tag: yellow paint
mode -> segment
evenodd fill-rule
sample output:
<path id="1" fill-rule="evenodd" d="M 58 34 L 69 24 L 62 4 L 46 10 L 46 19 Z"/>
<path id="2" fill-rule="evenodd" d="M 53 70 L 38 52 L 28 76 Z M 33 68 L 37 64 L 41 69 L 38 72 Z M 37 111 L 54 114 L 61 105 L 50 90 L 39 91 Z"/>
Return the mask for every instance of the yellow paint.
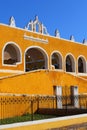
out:
<path id="1" fill-rule="evenodd" d="M 82 93 L 86 93 L 87 91 L 87 82 L 82 79 L 79 79 L 78 77 L 67 74 L 64 72 L 65 68 L 65 64 L 64 63 L 66 55 L 70 53 L 71 55 L 72 53 L 75 58 L 75 61 L 81 55 L 83 55 L 87 60 L 87 56 L 86 49 L 87 51 L 87 46 L 75 43 L 71 41 L 66 40 L 53 37 L 47 35 L 43 35 L 38 33 L 31 32 L 24 30 L 16 28 L 14 28 L 4 25 L 0 25 L 0 47 L 0 54 L 2 57 L 2 50 L 6 43 L 10 42 L 14 42 L 17 44 L 18 44 L 22 51 L 22 63 L 21 63 L 16 66 L 12 67 L 13 66 L 2 65 L 2 58 L 0 58 L 0 69 L 3 69 L 24 71 L 24 67 L 25 65 L 24 60 L 25 50 L 30 47 L 33 46 L 35 46 L 43 48 L 47 53 L 49 58 L 48 63 L 48 67 L 49 65 L 48 71 L 44 71 L 32 72 L 24 74 L 25 75 L 14 76 L 0 80 L 0 93 L 19 93 L 38 94 L 45 94 L 53 95 L 53 86 L 55 85 L 59 85 L 68 87 L 72 85 L 78 85 L 79 87 L 79 92 Z M 53 51 L 57 51 L 60 52 L 63 57 L 63 72 L 59 72 L 54 70 L 51 70 L 51 55 Z M 24 35 L 26 34 L 27 36 L 31 36 L 37 38 L 48 40 L 48 42 L 47 44 L 35 41 L 27 40 L 24 39 Z M 6 75 L 4 74 L 0 74 L 1 75 L 4 77 Z M 77 73 L 77 70 L 76 71 Z"/>
<path id="2" fill-rule="evenodd" d="M 24 72 L 25 64 L 25 53 L 26 49 L 33 46 L 33 47 L 39 47 L 45 50 L 48 56 L 48 70 L 39 70 L 35 71 L 27 72 L 23 74 L 18 74 L 20 73 L 14 74 L 10 73 L 0 73 L 0 93 L 26 94 L 32 94 L 39 95 L 37 94 L 46 95 L 53 95 L 54 93 L 54 86 L 61 86 L 65 89 L 67 90 L 69 89 L 70 91 L 70 86 L 72 85 L 76 86 L 75 85 L 79 87 L 79 93 L 87 93 L 87 75 L 83 77 L 81 76 L 77 76 L 77 72 L 78 70 L 76 66 L 76 72 L 74 77 L 73 73 L 71 74 L 65 72 L 65 59 L 67 54 L 71 54 L 74 56 L 76 65 L 77 67 L 77 60 L 79 56 L 83 55 L 87 62 L 87 47 L 86 45 L 82 45 L 71 41 L 62 39 L 60 38 L 52 37 L 48 35 L 44 35 L 37 33 L 32 32 L 21 29 L 15 28 L 0 24 L 0 67 L 1 70 L 11 70 L 20 71 Z M 9 42 L 13 42 L 17 44 L 21 49 L 22 53 L 22 61 L 21 63 L 14 66 L 10 66 L 4 65 L 2 63 L 2 50 L 6 43 L 8 43 Z M 63 69 L 59 71 L 54 69 L 51 64 L 51 54 L 55 51 L 57 51 L 62 55 L 63 59 Z M 39 38 L 41 39 L 48 40 L 48 43 L 44 43 L 36 41 L 30 40 L 25 40 L 24 37 L 25 33 L 27 36 L 31 36 L 35 38 Z M 4 116 L 7 117 L 7 115 Z"/>
<path id="3" fill-rule="evenodd" d="M 70 89 L 71 84 L 72 85 L 76 85 L 79 86 L 79 93 L 86 93 L 87 91 L 87 80 L 82 78 L 77 77 L 70 74 L 67 74 L 63 72 L 53 71 L 47 71 L 43 70 L 43 71 L 30 72 L 28 73 L 11 76 L 10 76 L 6 78 L 1 79 L 0 82 L 0 92 L 5 93 L 3 92 L 7 93 L 30 94 L 37 94 L 48 95 L 52 95 L 55 93 L 53 92 L 54 86 L 59 86 L 57 85 L 64 87 L 62 88 Z"/>
<path id="4" fill-rule="evenodd" d="M 1 78 L 14 75 L 14 73 L 12 73 L 0 72 L 0 76 Z"/>
<path id="5" fill-rule="evenodd" d="M 25 94 L 46 95 L 53 95 L 54 93 L 54 86 L 62 86 L 65 91 L 66 88 L 67 92 L 67 96 L 71 85 L 75 85 L 79 86 L 79 93 L 86 93 L 87 91 L 87 80 L 84 80 L 78 77 L 72 76 L 74 75 L 67 74 L 63 72 L 52 71 L 48 71 L 42 70 L 44 71 L 31 72 L 23 74 L 16 75 L 5 78 L 0 80 L 0 85 L 1 83 L 0 90 L 3 93 L 16 93 Z M 23 102 L 19 104 L 14 104 L 10 105 L 8 102 L 6 106 L 6 104 L 1 106 L 4 111 L 4 113 L 2 112 L 4 114 L 1 114 L 1 118 L 11 117 L 13 116 L 20 115 L 24 114 L 24 112 L 28 107 L 28 111 L 26 111 L 26 113 L 29 112 L 30 114 L 31 109 L 30 105 L 27 101 L 26 106 Z M 14 97 L 9 96 L 6 98 L 14 98 L 22 99 L 24 98 L 20 96 L 18 97 L 14 96 Z M 37 106 L 34 108 L 37 109 Z M 22 109 L 18 109 L 19 107 Z M 16 109 L 14 109 L 15 107 Z M 85 87 L 82 87 L 83 86 Z M 16 110 L 18 111 L 15 111 Z"/>
<path id="6" fill-rule="evenodd" d="M 87 61 L 87 56 L 86 49 L 87 51 L 87 46 L 75 43 L 71 41 L 57 38 L 46 35 L 43 35 L 38 33 L 30 32 L 25 30 L 14 28 L 4 25 L 0 25 L 0 44 L 1 42 L 0 47 L 0 54 L 2 57 L 2 50 L 4 46 L 7 42 L 16 42 L 14 43 L 18 44 L 22 51 L 22 63 L 18 65 L 15 67 L 7 66 L 3 66 L 2 63 L 2 58 L 0 58 L 0 68 L 3 69 L 21 70 L 25 71 L 24 70 L 24 54 L 26 49 L 32 46 L 35 46 L 43 48 L 47 53 L 49 57 L 49 69 L 51 65 L 50 61 L 50 57 L 53 51 L 57 51 L 61 53 L 63 57 L 64 61 L 66 56 L 66 55 L 70 53 L 73 54 L 73 55 L 76 59 L 77 61 L 77 57 L 80 57 L 78 56 L 83 55 L 86 59 Z M 24 39 L 24 34 L 28 35 L 26 36 L 31 36 L 37 38 L 48 40 L 48 43 L 47 44 L 35 41 L 27 40 Z M 65 69 L 65 65 L 63 65 L 63 69 Z"/>
<path id="7" fill-rule="evenodd" d="M 79 117 L 81 118 L 70 119 L 58 121 L 48 122 L 50 123 L 46 122 L 48 123 L 43 123 L 34 125 L 33 123 L 33 125 L 29 125 L 17 127 L 11 128 L 6 129 L 7 130 L 47 130 L 53 128 L 57 128 L 66 126 L 73 125 L 77 124 L 86 123 L 87 119 L 87 117 Z M 4 129 L 4 130 L 5 130 L 5 129 Z"/>

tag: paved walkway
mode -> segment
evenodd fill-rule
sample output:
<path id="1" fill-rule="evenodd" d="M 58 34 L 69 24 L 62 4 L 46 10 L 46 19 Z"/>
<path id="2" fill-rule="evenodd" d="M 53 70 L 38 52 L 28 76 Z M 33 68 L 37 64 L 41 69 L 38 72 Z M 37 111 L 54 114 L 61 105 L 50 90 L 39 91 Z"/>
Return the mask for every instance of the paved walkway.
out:
<path id="1" fill-rule="evenodd" d="M 0 130 L 59 130 L 57 129 L 62 130 L 58 128 L 60 128 L 72 126 L 77 124 L 78 125 L 82 124 L 83 122 L 84 124 L 87 123 L 87 114 L 83 114 L 81 115 L 71 116 L 56 118 L 43 120 L 35 121 L 21 123 L 17 123 L 10 125 L 12 124 L 8 125 L 2 125 L 0 126 Z M 65 128 L 64 130 L 66 130 Z"/>
<path id="2" fill-rule="evenodd" d="M 87 130 L 87 123 L 82 123 L 80 124 L 72 125 L 63 127 L 57 128 L 53 128 L 49 130 Z"/>

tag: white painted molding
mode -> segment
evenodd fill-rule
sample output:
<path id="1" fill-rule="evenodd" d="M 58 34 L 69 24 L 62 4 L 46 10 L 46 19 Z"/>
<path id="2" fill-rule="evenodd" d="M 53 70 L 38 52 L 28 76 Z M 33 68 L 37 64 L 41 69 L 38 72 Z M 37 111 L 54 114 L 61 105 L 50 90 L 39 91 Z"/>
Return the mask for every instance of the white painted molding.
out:
<path id="1" fill-rule="evenodd" d="M 10 18 L 9 25 L 12 27 L 16 27 L 15 20 L 13 16 Z"/>
<path id="2" fill-rule="evenodd" d="M 60 33 L 56 28 L 55 33 L 55 37 L 56 37 L 60 38 Z"/>
<path id="3" fill-rule="evenodd" d="M 87 73 L 77 73 L 77 76 L 87 76 Z"/>
<path id="4" fill-rule="evenodd" d="M 68 73 L 76 73 L 76 60 L 75 56 L 71 53 L 69 53 L 71 52 L 67 53 L 64 60 L 65 66 L 65 72 Z M 67 56 L 69 56 L 72 62 L 72 67 L 73 71 L 71 72 L 67 72 L 66 69 L 66 60 Z"/>
<path id="5" fill-rule="evenodd" d="M 47 44 L 48 42 L 47 38 L 45 41 L 45 39 L 37 38 L 32 36 L 28 36 L 25 34 L 24 33 L 24 38 L 25 40 L 29 40 L 37 42 L 39 42 Z"/>
<path id="6" fill-rule="evenodd" d="M 12 41 L 8 41 L 10 42 L 5 43 L 3 48 L 2 51 L 2 66 L 6 66 L 17 67 L 17 65 L 21 64 L 22 62 L 22 52 L 20 46 L 16 43 Z M 17 64 L 4 64 L 4 51 L 7 45 L 10 45 L 8 44 L 13 45 L 16 47 L 17 47 L 18 50 L 20 54 L 20 56 L 18 57 L 19 59 L 20 60 L 15 63 Z"/>
<path id="7" fill-rule="evenodd" d="M 4 69 L 0 69 L 0 73 L 23 73 L 25 71 L 15 70 Z"/>
<path id="8" fill-rule="evenodd" d="M 41 46 L 31 46 L 27 48 L 26 48 L 24 56 L 24 72 L 26 68 L 25 65 L 26 67 L 25 56 L 26 58 L 26 53 L 29 49 L 34 48 L 39 49 L 39 50 L 44 56 L 46 63 L 45 61 L 45 65 L 46 69 L 49 69 L 49 63 L 48 65 L 49 61 L 49 57 L 45 49 L 40 47 Z M 36 71 L 37 71 L 39 70 L 35 70 L 36 73 Z M 31 72 L 34 72 L 34 70 L 33 71 Z M 40 68 L 40 70 L 41 70 L 41 69 Z"/>
<path id="9" fill-rule="evenodd" d="M 30 20 L 30 21 L 25 27 L 26 30 L 29 30 L 34 32 L 38 32 L 39 33 L 48 35 L 47 28 L 39 21 L 38 16 L 35 16 L 35 20 L 34 21 Z"/>
<path id="10" fill-rule="evenodd" d="M 73 35 L 71 35 L 70 38 L 71 41 L 75 42 L 75 39 Z"/>
<path id="11" fill-rule="evenodd" d="M 58 56 L 59 57 L 59 61 L 61 68 L 57 69 L 54 70 L 63 70 L 63 55 L 61 54 L 62 53 L 57 50 L 55 50 L 51 53 L 50 58 L 50 65 L 52 65 L 52 56 L 55 52 Z"/>
<path id="12" fill-rule="evenodd" d="M 45 123 L 48 123 L 60 121 L 68 121 L 72 119 L 73 120 L 74 119 L 78 119 L 87 117 L 87 114 L 78 114 L 80 115 L 75 115 L 62 117 L 54 118 L 41 120 L 33 121 L 24 122 L 16 123 L 11 124 L 3 125 L 0 126 L 0 130 L 10 128 L 15 128 L 20 127 L 27 126 L 36 125 L 37 123 L 37 125 Z M 22 128 L 20 128 L 20 129 L 21 129 Z"/>
<path id="13" fill-rule="evenodd" d="M 31 32 L 33 31 L 31 30 L 24 29 L 26 28 L 26 26 L 23 30 L 23 28 L 18 27 L 14 27 L 18 30 L 21 30 L 25 32 L 25 30 Z M 43 34 L 41 35 L 47 36 L 51 38 L 57 39 L 56 38 L 58 39 L 57 37 L 53 36 L 48 33 L 49 34 Z M 74 43 L 82 46 L 87 46 L 87 44 L 82 44 L 79 42 L 75 41 Z M 6 27 L 13 28 L 11 26 L 1 23 L 0 22 L 0 26 L 4 26 Z M 59 40 L 62 40 L 67 42 L 71 42 L 73 41 L 66 39 L 62 38 Z M 33 32 L 34 34 L 38 34 L 38 32 Z M 40 34 L 41 34 L 41 33 L 40 32 Z"/>
<path id="14" fill-rule="evenodd" d="M 87 64 L 86 66 L 87 62 L 86 63 L 87 60 L 84 55 L 79 55 L 77 59 L 77 68 L 78 66 L 78 61 L 80 57 L 83 63 L 83 67 L 84 71 L 82 74 L 87 72 Z M 79 71 L 76 72 L 81 73 Z"/>

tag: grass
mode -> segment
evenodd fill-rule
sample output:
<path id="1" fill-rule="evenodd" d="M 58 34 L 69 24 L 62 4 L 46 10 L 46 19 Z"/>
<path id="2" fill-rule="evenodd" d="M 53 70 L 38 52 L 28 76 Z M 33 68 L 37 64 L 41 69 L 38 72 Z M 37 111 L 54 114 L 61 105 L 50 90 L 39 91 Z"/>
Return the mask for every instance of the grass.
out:
<path id="1" fill-rule="evenodd" d="M 53 118 L 57 116 L 50 115 L 36 114 L 33 115 L 29 114 L 25 114 L 27 115 L 13 117 L 12 118 L 0 119 L 0 125 L 6 124 L 10 124 L 14 123 L 23 122 L 35 120 L 39 120 L 44 119 Z"/>

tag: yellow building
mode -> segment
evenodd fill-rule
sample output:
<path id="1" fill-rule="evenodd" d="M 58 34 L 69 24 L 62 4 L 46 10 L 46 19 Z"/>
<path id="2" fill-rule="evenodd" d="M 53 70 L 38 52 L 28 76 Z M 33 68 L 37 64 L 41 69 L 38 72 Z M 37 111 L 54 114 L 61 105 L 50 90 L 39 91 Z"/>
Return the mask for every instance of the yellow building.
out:
<path id="1" fill-rule="evenodd" d="M 0 93 L 23 94 L 27 94 L 54 95 L 62 95 L 65 91 L 66 90 L 71 94 L 72 94 L 72 90 L 74 95 L 80 94 L 87 93 L 87 45 L 85 39 L 83 43 L 76 43 L 73 36 L 71 36 L 70 40 L 67 40 L 60 38 L 60 35 L 57 29 L 55 32 L 55 36 L 50 36 L 47 31 L 46 27 L 39 21 L 37 16 L 36 15 L 35 20 L 29 22 L 25 28 L 23 29 L 16 27 L 15 19 L 11 16 L 9 25 L 1 24 L 0 25 Z"/>
<path id="2" fill-rule="evenodd" d="M 70 40 L 66 40 L 61 38 L 57 29 L 55 32 L 55 36 L 50 36 L 47 31 L 46 27 L 39 21 L 38 17 L 36 15 L 35 20 L 31 21 L 26 25 L 24 29 L 16 27 L 14 16 L 10 18 L 9 25 L 0 24 L 0 122 L 3 119 L 17 116 L 21 116 L 28 113 L 34 113 L 40 108 L 48 108 L 51 110 L 56 110 L 61 109 L 66 110 L 62 113 L 67 113 L 66 109 L 72 109 L 71 114 L 79 113 L 81 108 L 86 111 L 87 107 L 87 43 L 85 39 L 82 43 L 75 42 L 74 36 L 70 36 Z M 53 123 L 55 126 L 68 125 L 72 125 L 76 123 L 84 123 L 86 121 L 87 115 L 85 116 L 83 115 L 84 118 L 79 117 L 80 122 L 79 122 L 77 117 L 74 121 L 66 119 L 67 123 L 64 123 L 64 119 L 60 121 Z M 44 124 L 44 128 L 48 126 L 48 124 Z M 24 129 L 30 129 L 29 127 Z M 34 126 L 30 127 L 33 128 Z M 51 126 L 49 128 L 51 128 L 52 124 Z M 60 98 L 63 97 L 65 98 Z M 43 124 L 41 127 L 42 128 Z"/>

